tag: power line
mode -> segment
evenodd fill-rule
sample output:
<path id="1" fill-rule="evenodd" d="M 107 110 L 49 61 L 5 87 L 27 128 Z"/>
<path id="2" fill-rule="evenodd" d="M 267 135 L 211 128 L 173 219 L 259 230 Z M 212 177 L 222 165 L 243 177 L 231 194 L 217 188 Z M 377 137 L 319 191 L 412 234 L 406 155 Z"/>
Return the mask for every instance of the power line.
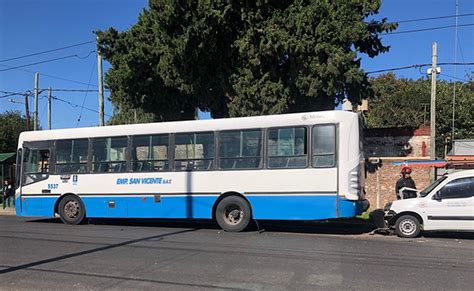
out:
<path id="1" fill-rule="evenodd" d="M 96 87 L 98 87 L 99 86 L 94 84 L 90 84 L 83 82 L 79 81 L 65 78 L 48 74 L 43 73 L 41 72 L 37 72 L 43 77 L 47 77 L 60 80 L 83 85 L 88 85 Z M 6 67 L 9 68 L 13 68 L 20 71 L 27 72 L 33 74 L 37 73 L 36 72 L 25 69 L 19 68 L 15 68 L 11 66 L 3 65 L 5 64 L 0 64 L 0 66 Z"/>
<path id="2" fill-rule="evenodd" d="M 446 76 L 451 78 L 454 79 L 461 81 L 468 82 L 471 80 L 467 79 L 461 78 L 454 76 L 443 73 L 440 73 L 440 75 Z"/>
<path id="3" fill-rule="evenodd" d="M 12 97 L 10 96 L 16 96 L 20 94 L 15 93 L 11 93 L 9 94 L 8 94 L 0 96 L 0 100 L 2 98 Z"/>
<path id="4" fill-rule="evenodd" d="M 61 102 L 65 103 L 75 108 L 82 108 L 86 110 L 93 111 L 91 112 L 99 113 L 98 110 L 93 109 L 86 107 L 82 105 L 82 106 L 69 101 L 56 96 L 51 96 L 52 99 L 57 100 Z M 24 96 L 28 95 L 28 96 L 32 95 L 30 91 L 22 92 L 24 93 L 19 92 L 15 92 L 7 91 L 0 90 L 0 93 L 6 94 L 10 96 L 1 96 L 1 98 L 5 98 L 11 96 L 19 95 L 20 96 Z M 42 99 L 46 98 L 46 96 L 41 96 L 40 99 Z M 105 114 L 106 116 L 111 117 L 111 115 L 107 114 Z"/>
<path id="5" fill-rule="evenodd" d="M 365 74 L 381 73 L 381 72 L 394 71 L 402 70 L 407 69 L 424 67 L 433 65 L 431 64 L 426 63 L 424 64 L 418 64 L 406 66 L 392 68 L 386 69 L 384 69 L 373 71 L 368 72 Z M 474 62 L 446 62 L 442 63 L 438 63 L 438 65 L 455 65 L 453 66 L 460 65 L 474 65 Z"/>
<path id="6" fill-rule="evenodd" d="M 56 58 L 38 62 L 27 64 L 0 70 L 0 72 L 7 71 L 24 67 L 32 66 L 34 65 L 46 63 L 55 61 L 65 59 L 76 57 L 76 58 L 83 59 L 88 58 L 91 54 L 95 52 L 94 50 L 88 53 L 87 56 L 83 57 L 80 57 L 80 56 L 76 54 L 62 57 Z"/>
<path id="7" fill-rule="evenodd" d="M 411 33 L 427 31 L 438 30 L 443 29 L 456 27 L 456 25 L 449 25 L 447 26 L 442 26 L 434 27 L 419 29 L 402 31 L 398 31 L 385 33 L 381 33 L 378 35 L 387 35 L 400 34 Z M 471 24 L 467 24 L 457 25 L 457 27 L 461 27 L 474 26 L 474 23 L 469 23 Z"/>
<path id="8" fill-rule="evenodd" d="M 99 113 L 99 111 L 94 109 L 93 109 L 83 106 L 73 103 L 67 100 L 65 100 L 56 96 L 51 96 L 52 99 L 60 101 L 69 105 L 74 108 L 81 108 L 92 112 Z M 106 116 L 111 117 L 111 115 L 107 114 L 105 114 Z"/>
<path id="9" fill-rule="evenodd" d="M 96 61 L 94 61 L 92 65 L 91 71 L 90 74 L 88 83 L 90 84 L 93 75 L 95 64 L 96 66 Z M 79 115 L 77 120 L 76 127 L 78 127 L 80 122 L 82 118 L 83 108 L 81 108 Z M 83 102 L 82 101 L 82 106 L 84 106 L 86 99 L 88 95 L 88 92 L 89 86 L 88 86 L 84 95 Z"/>
<path id="10" fill-rule="evenodd" d="M 17 92 L 5 91 L 0 90 L 0 93 L 5 94 L 5 95 L 0 96 L 0 98 L 5 98 L 13 96 L 21 96 L 30 95 L 27 93 L 21 93 Z"/>
<path id="11" fill-rule="evenodd" d="M 458 47 L 460 52 L 461 58 L 461 59 L 464 63 L 465 61 L 462 48 L 461 45 L 461 41 L 459 35 L 458 36 Z M 468 66 L 466 64 L 464 67 L 465 74 L 468 75 L 469 75 L 469 73 L 467 69 Z"/>
<path id="12" fill-rule="evenodd" d="M 52 91 L 59 92 L 98 92 L 98 90 L 96 89 L 58 89 L 52 88 Z M 91 83 L 90 85 L 92 85 Z"/>
<path id="13" fill-rule="evenodd" d="M 425 18 L 411 19 L 398 21 L 394 21 L 392 22 L 402 23 L 406 23 L 424 21 L 433 20 L 442 19 L 459 17 L 474 16 L 474 13 L 469 13 L 467 14 L 452 15 L 442 16 L 438 16 Z"/>
<path id="14" fill-rule="evenodd" d="M 88 42 L 84 42 L 76 44 L 58 48 L 48 50 L 44 51 L 21 56 L 14 57 L 7 59 L 0 60 L 0 62 L 5 62 L 19 59 L 48 53 L 58 51 L 67 49 L 80 46 L 91 43 L 93 43 L 96 41 L 86 41 Z"/>

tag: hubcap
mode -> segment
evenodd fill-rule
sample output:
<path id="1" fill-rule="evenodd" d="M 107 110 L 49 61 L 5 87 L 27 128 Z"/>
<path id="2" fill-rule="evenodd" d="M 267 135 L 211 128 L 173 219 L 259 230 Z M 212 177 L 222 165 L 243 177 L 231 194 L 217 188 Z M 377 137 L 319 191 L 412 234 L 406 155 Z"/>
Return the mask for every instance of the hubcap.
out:
<path id="1" fill-rule="evenodd" d="M 236 205 L 232 205 L 228 207 L 227 207 L 225 211 L 225 218 L 228 223 L 233 224 L 237 224 L 242 221 L 243 217 L 244 217 L 244 213 L 241 208 Z"/>
<path id="2" fill-rule="evenodd" d="M 401 232 L 406 235 L 412 235 L 416 230 L 416 225 L 413 221 L 409 219 L 406 219 L 401 222 L 399 227 Z"/>
<path id="3" fill-rule="evenodd" d="M 76 218 L 78 215 L 80 210 L 80 206 L 78 202 L 76 201 L 69 201 L 65 204 L 64 209 L 64 211 L 65 215 L 69 218 Z"/>

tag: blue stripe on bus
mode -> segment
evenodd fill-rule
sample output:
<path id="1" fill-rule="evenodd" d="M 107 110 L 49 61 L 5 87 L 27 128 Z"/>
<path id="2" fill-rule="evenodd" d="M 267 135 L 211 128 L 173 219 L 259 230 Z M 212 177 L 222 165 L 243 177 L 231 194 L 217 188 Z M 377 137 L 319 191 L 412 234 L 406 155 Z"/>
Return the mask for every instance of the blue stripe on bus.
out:
<path id="1" fill-rule="evenodd" d="M 85 205 L 87 218 L 164 218 L 185 219 L 189 218 L 202 219 L 211 219 L 213 206 L 219 196 L 193 196 L 161 196 L 161 202 L 155 202 L 153 196 L 143 197 L 135 197 L 103 196 L 99 197 L 87 196 L 81 197 Z M 337 202 L 338 197 L 334 195 L 328 196 L 317 195 L 313 196 L 306 195 L 302 196 L 289 196 L 278 194 L 280 195 L 247 196 L 252 208 L 254 219 L 281 220 L 313 220 L 328 219 L 340 217 L 352 217 L 362 213 L 360 202 L 341 199 Z M 23 197 L 21 204 L 17 198 L 17 216 L 31 216 L 54 217 L 54 205 L 59 197 L 37 197 L 33 198 Z M 109 201 L 116 202 L 113 208 L 109 207 Z M 337 212 L 337 204 L 339 208 L 339 216 Z"/>

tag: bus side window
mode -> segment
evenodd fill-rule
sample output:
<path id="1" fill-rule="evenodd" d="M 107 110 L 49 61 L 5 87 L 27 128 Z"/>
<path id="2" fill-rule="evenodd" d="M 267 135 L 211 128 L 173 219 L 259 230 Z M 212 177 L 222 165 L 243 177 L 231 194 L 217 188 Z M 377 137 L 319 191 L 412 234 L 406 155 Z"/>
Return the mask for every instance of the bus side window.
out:
<path id="1" fill-rule="evenodd" d="M 214 133 L 205 132 L 203 133 L 179 133 L 175 135 L 175 163 L 174 168 L 177 170 L 210 170 L 214 168 L 215 145 L 214 142 Z"/>
<path id="2" fill-rule="evenodd" d="M 56 173 L 60 174 L 73 173 L 83 173 L 87 172 L 88 146 L 88 139 L 78 139 L 76 140 L 60 140 L 56 141 L 55 156 L 55 169 Z"/>
<path id="3" fill-rule="evenodd" d="M 132 170 L 138 172 L 144 172 L 163 171 L 169 169 L 168 153 L 169 141 L 169 134 L 161 134 L 163 135 L 143 136 L 134 136 L 132 139 Z"/>
<path id="4" fill-rule="evenodd" d="M 126 172 L 126 159 L 127 145 L 128 141 L 127 137 L 115 137 L 111 138 L 97 138 L 93 139 L 92 152 L 92 172 L 95 173 L 122 172 Z"/>
<path id="5" fill-rule="evenodd" d="M 244 130 L 222 131 L 219 136 L 219 165 L 221 169 L 257 169 L 262 167 L 262 132 L 259 128 L 254 130 Z"/>
<path id="6" fill-rule="evenodd" d="M 303 168 L 307 166 L 308 157 L 307 154 L 307 129 L 304 127 L 287 127 L 283 128 L 272 128 L 268 130 L 267 144 L 268 168 Z"/>
<path id="7" fill-rule="evenodd" d="M 336 146 L 336 128 L 334 124 L 328 124 L 324 125 L 317 125 L 313 127 L 312 148 L 312 156 L 313 154 L 312 163 L 313 167 L 334 167 L 336 160 L 335 156 Z"/>

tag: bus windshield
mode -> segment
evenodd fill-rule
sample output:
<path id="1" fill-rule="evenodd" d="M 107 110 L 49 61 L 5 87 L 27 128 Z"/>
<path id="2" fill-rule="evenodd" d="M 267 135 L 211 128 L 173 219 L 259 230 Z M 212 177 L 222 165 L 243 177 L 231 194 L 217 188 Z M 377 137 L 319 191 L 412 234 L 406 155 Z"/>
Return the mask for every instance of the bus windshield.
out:
<path id="1" fill-rule="evenodd" d="M 442 182 L 448 177 L 446 176 L 444 176 L 439 179 L 435 181 L 427 187 L 427 188 L 420 192 L 420 196 L 422 197 L 425 197 L 427 195 Z"/>

